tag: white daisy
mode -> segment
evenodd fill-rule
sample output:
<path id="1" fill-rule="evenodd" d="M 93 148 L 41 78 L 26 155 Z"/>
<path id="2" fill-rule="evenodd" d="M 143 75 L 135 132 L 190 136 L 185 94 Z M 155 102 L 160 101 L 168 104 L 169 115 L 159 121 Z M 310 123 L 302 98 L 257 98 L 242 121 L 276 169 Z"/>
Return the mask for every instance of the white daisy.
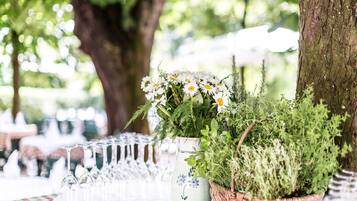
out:
<path id="1" fill-rule="evenodd" d="M 167 79 L 166 81 L 165 77 L 158 77 L 157 80 L 157 82 L 161 84 L 162 85 L 163 85 L 167 84 Z"/>
<path id="2" fill-rule="evenodd" d="M 141 89 L 146 92 L 148 91 L 148 86 L 149 86 L 151 82 L 151 78 L 149 76 L 145 76 L 142 80 L 141 85 Z"/>
<path id="3" fill-rule="evenodd" d="M 213 94 L 214 90 L 215 90 L 213 86 L 210 84 L 206 82 L 202 84 L 201 83 L 201 88 L 204 93 L 209 94 Z"/>
<path id="4" fill-rule="evenodd" d="M 228 89 L 225 84 L 221 83 L 217 83 L 219 84 L 216 84 L 216 93 L 222 93 L 226 94 L 228 91 Z"/>
<path id="5" fill-rule="evenodd" d="M 162 97 L 158 100 L 158 104 L 165 105 L 166 105 L 166 102 L 167 100 L 165 96 L 160 96 Z"/>
<path id="6" fill-rule="evenodd" d="M 168 74 L 167 79 L 169 81 L 176 84 L 178 80 L 178 75 L 175 73 L 171 73 L 173 74 Z"/>
<path id="7" fill-rule="evenodd" d="M 228 104 L 228 97 L 223 95 L 222 93 L 219 93 L 215 95 L 214 98 L 217 106 L 218 112 L 221 112 Z"/>
<path id="8" fill-rule="evenodd" d="M 186 84 L 184 83 L 189 83 L 194 81 L 194 77 L 191 73 L 187 72 L 183 72 L 179 74 L 178 75 L 177 80 L 181 83 Z"/>
<path id="9" fill-rule="evenodd" d="M 164 94 L 165 90 L 165 89 L 161 87 L 157 89 L 155 93 L 159 95 L 160 95 Z"/>
<path id="10" fill-rule="evenodd" d="M 154 101 L 155 99 L 155 94 L 153 93 L 149 93 L 145 94 L 146 99 L 150 101 Z"/>
<path id="11" fill-rule="evenodd" d="M 150 91 L 155 93 L 156 94 L 158 93 L 156 92 L 167 85 L 166 82 L 167 84 L 166 80 L 160 77 L 158 78 L 157 78 L 150 83 L 148 87 L 148 88 Z"/>
<path id="12" fill-rule="evenodd" d="M 191 96 L 192 96 L 197 93 L 198 89 L 198 87 L 196 83 L 194 82 L 190 82 L 184 85 L 184 91 L 185 93 L 190 95 Z"/>

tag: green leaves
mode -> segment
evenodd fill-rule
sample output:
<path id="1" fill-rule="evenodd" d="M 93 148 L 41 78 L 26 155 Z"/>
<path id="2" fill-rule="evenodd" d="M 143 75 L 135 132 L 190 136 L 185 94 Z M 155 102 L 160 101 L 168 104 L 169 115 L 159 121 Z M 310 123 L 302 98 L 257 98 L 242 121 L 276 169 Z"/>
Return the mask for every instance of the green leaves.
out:
<path id="1" fill-rule="evenodd" d="M 146 102 L 144 105 L 140 106 L 138 110 L 135 112 L 131 118 L 127 123 L 124 128 L 125 129 L 132 123 L 141 116 L 143 117 L 146 116 L 150 109 L 152 105 L 151 102 Z"/>
<path id="2" fill-rule="evenodd" d="M 121 5 L 122 10 L 121 10 L 123 18 L 122 22 L 123 24 L 124 29 L 126 29 L 127 30 L 135 25 L 131 15 L 130 14 L 131 11 L 134 6 L 136 5 L 137 1 L 138 0 L 90 0 L 92 3 L 101 7 L 105 7 L 111 5 L 120 3 Z"/>
<path id="3" fill-rule="evenodd" d="M 298 155 L 292 147 L 285 148 L 279 140 L 275 139 L 268 145 L 252 146 L 243 145 L 240 152 L 240 156 L 238 160 L 231 160 L 231 167 L 236 172 L 237 172 L 235 180 L 237 185 L 242 187 L 243 191 L 251 196 L 266 200 L 281 198 L 294 192 L 298 187 L 298 179 L 300 167 L 300 163 Z"/>
<path id="4" fill-rule="evenodd" d="M 64 36 L 73 35 L 72 30 L 68 30 L 68 23 L 72 20 L 73 14 L 71 11 L 72 7 L 67 0 L 39 1 L 15 0 L 9 1 L 0 1 L 0 30 L 2 31 L 6 30 L 4 36 L 0 38 L 0 45 L 5 46 L 10 45 L 24 57 L 33 58 L 30 62 L 39 62 L 40 53 L 39 46 L 43 47 L 47 45 L 58 49 L 59 44 L 69 43 L 64 41 L 64 40 L 68 41 L 68 38 L 62 40 Z M 6 48 L 3 48 L 5 54 L 9 54 L 11 52 L 5 52 Z"/>
<path id="5" fill-rule="evenodd" d="M 125 2 L 122 0 L 90 0 L 93 4 L 103 7 L 113 4 Z"/>
<path id="6" fill-rule="evenodd" d="M 224 186 L 229 186 L 230 182 L 230 176 L 229 161 L 234 151 L 235 142 L 228 132 L 219 133 L 219 126 L 218 122 L 214 119 L 212 119 L 211 124 L 201 131 L 202 135 L 199 149 L 197 150 L 195 155 L 190 156 L 187 160 L 188 164 L 195 167 L 195 175 L 208 178 L 208 179 L 213 180 L 217 183 Z"/>
<path id="7" fill-rule="evenodd" d="M 324 103 L 314 104 L 312 90 L 307 90 L 301 99 L 292 101 L 282 98 L 281 100 L 272 102 L 261 97 L 248 97 L 243 102 L 231 104 L 225 112 L 218 115 L 217 120 L 212 120 L 211 125 L 202 131 L 201 145 L 197 153 L 188 160 L 195 168 L 197 176 L 203 176 L 225 187 L 229 187 L 231 178 L 230 167 L 237 171 L 235 179 L 238 185 L 236 190 L 244 192 L 254 197 L 265 199 L 273 199 L 290 196 L 302 196 L 325 191 L 331 177 L 340 167 L 337 158 L 345 155 L 350 149 L 347 145 L 340 148 L 335 142 L 335 138 L 341 134 L 341 124 L 346 120 L 346 116 L 332 115 Z M 238 156 L 238 161 L 231 158 L 240 137 L 252 120 L 258 124 L 244 142 L 242 149 Z"/>
<path id="8" fill-rule="evenodd" d="M 209 124 L 210 121 L 213 116 L 213 112 L 210 111 L 210 105 L 201 104 L 199 105 L 195 105 L 194 100 L 190 98 L 180 103 L 176 108 L 172 108 L 173 110 L 169 112 L 158 106 L 158 114 L 162 120 L 156 129 L 156 132 L 160 134 L 176 136 L 187 137 L 200 137 L 201 135 L 200 131 L 204 126 Z"/>

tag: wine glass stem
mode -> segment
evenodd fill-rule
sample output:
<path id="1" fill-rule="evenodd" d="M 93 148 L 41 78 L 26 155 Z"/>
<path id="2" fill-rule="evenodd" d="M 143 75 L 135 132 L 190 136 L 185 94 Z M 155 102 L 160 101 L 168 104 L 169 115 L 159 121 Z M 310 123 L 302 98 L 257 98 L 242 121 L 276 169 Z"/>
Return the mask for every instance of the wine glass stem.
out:
<path id="1" fill-rule="evenodd" d="M 146 144 L 139 144 L 138 147 L 138 156 L 137 158 L 142 162 L 146 161 L 145 160 L 145 150 Z"/>
<path id="2" fill-rule="evenodd" d="M 153 162 L 153 149 L 152 144 L 148 144 L 148 160 L 149 162 Z"/>
<path id="3" fill-rule="evenodd" d="M 94 163 L 94 166 L 96 166 L 96 150 L 94 146 L 92 148 Z"/>
<path id="4" fill-rule="evenodd" d="M 124 161 L 125 157 L 125 147 L 124 149 L 125 145 L 120 145 L 120 161 Z"/>
<path id="5" fill-rule="evenodd" d="M 129 152 L 128 147 L 129 146 L 125 145 L 125 149 L 126 157 L 128 157 L 130 153 Z M 126 158 L 125 158 L 126 160 L 128 159 Z"/>
<path id="6" fill-rule="evenodd" d="M 117 159 L 117 147 L 115 143 L 113 143 L 112 146 L 112 155 L 111 164 L 115 164 Z"/>
<path id="7" fill-rule="evenodd" d="M 105 146 L 103 146 L 103 166 L 106 166 L 107 164 L 107 147 Z"/>
<path id="8" fill-rule="evenodd" d="M 66 149 L 67 153 L 67 170 L 69 174 L 71 172 L 70 167 L 70 155 L 71 149 L 69 148 Z"/>
<path id="9" fill-rule="evenodd" d="M 130 145 L 131 151 L 130 149 L 132 159 L 135 160 L 134 149 L 134 144 L 132 144 Z"/>

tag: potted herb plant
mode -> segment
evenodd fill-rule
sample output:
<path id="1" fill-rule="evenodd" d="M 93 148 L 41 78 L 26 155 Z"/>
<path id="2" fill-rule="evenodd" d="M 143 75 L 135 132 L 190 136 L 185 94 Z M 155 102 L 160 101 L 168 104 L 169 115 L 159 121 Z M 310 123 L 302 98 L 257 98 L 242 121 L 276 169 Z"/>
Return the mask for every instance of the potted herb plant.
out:
<path id="1" fill-rule="evenodd" d="M 205 177 L 210 180 L 213 201 L 271 200 L 285 200 L 314 201 L 321 200 L 321 195 L 326 189 L 331 177 L 339 168 L 338 157 L 342 156 L 349 150 L 348 145 L 341 148 L 335 144 L 335 138 L 341 134 L 340 126 L 346 117 L 338 115 L 331 115 L 324 103 L 313 104 L 311 91 L 307 91 L 300 100 L 290 100 L 282 99 L 274 102 L 264 100 L 260 97 L 256 98 L 251 97 L 239 103 L 230 104 L 224 111 L 216 117 L 219 123 L 215 120 L 203 130 L 199 149 L 188 159 L 188 163 L 195 168 L 195 175 Z"/>
<path id="2" fill-rule="evenodd" d="M 193 169 L 187 165 L 185 159 L 192 155 L 199 144 L 199 140 L 202 135 L 201 130 L 212 121 L 228 104 L 230 94 L 228 89 L 224 83 L 216 77 L 207 73 L 179 72 L 167 73 L 161 72 L 157 78 L 145 77 L 142 82 L 141 87 L 148 101 L 134 115 L 131 121 L 137 118 L 141 115 L 146 115 L 149 109 L 154 107 L 160 119 L 159 123 L 155 130 L 159 138 L 172 137 L 178 141 L 178 151 L 175 170 L 172 179 L 172 201 L 182 200 L 195 201 L 209 201 L 209 189 L 207 180 L 200 178 L 196 178 L 193 174 Z"/>

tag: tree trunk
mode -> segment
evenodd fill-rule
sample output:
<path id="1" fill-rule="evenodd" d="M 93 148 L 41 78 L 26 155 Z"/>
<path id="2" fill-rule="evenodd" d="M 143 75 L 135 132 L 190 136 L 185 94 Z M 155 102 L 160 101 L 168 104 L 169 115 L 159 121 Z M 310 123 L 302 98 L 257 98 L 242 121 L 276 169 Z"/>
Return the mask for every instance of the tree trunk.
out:
<path id="1" fill-rule="evenodd" d="M 127 29 L 123 28 L 124 20 L 122 13 L 124 9 L 120 3 L 109 5 L 105 7 L 101 7 L 91 4 L 89 0 L 73 0 L 75 27 L 74 31 L 81 42 L 81 49 L 91 57 L 104 90 L 104 97 L 108 121 L 108 133 L 112 135 L 114 131 L 123 129 L 125 125 L 132 115 L 145 101 L 144 95 L 141 91 L 140 86 L 141 80 L 143 76 L 148 75 L 150 67 L 150 57 L 153 43 L 154 35 L 165 0 L 138 0 L 130 13 L 135 25 Z M 138 120 L 128 127 L 129 131 L 149 133 L 147 120 Z"/>
<path id="2" fill-rule="evenodd" d="M 299 71 L 297 87 L 297 96 L 301 95 L 304 89 L 309 86 L 313 86 L 316 102 L 322 99 L 326 102 L 329 108 L 333 113 L 338 114 L 348 113 L 350 117 L 343 127 L 343 131 L 342 142 L 346 142 L 352 146 L 353 150 L 343 162 L 345 168 L 357 170 L 357 71 L 357 0 L 344 0 L 334 1 L 328 0 L 324 1 L 314 0 L 300 0 L 300 28 Z"/>
<path id="3" fill-rule="evenodd" d="M 246 20 L 248 8 L 249 0 L 244 0 L 244 8 L 241 24 L 241 28 L 244 29 L 246 28 Z M 240 74 L 241 78 L 240 76 L 241 84 L 243 89 L 246 90 L 245 85 L 245 70 L 246 66 L 242 65 L 244 66 L 240 66 Z"/>
<path id="4" fill-rule="evenodd" d="M 19 37 L 16 31 L 12 30 L 11 33 L 11 41 L 13 49 L 11 56 L 11 63 L 13 70 L 13 91 L 12 110 L 12 115 L 14 123 L 17 114 L 20 110 L 20 97 L 19 93 L 20 83 L 20 67 L 18 59 L 19 51 L 19 41 L 18 37 Z"/>

